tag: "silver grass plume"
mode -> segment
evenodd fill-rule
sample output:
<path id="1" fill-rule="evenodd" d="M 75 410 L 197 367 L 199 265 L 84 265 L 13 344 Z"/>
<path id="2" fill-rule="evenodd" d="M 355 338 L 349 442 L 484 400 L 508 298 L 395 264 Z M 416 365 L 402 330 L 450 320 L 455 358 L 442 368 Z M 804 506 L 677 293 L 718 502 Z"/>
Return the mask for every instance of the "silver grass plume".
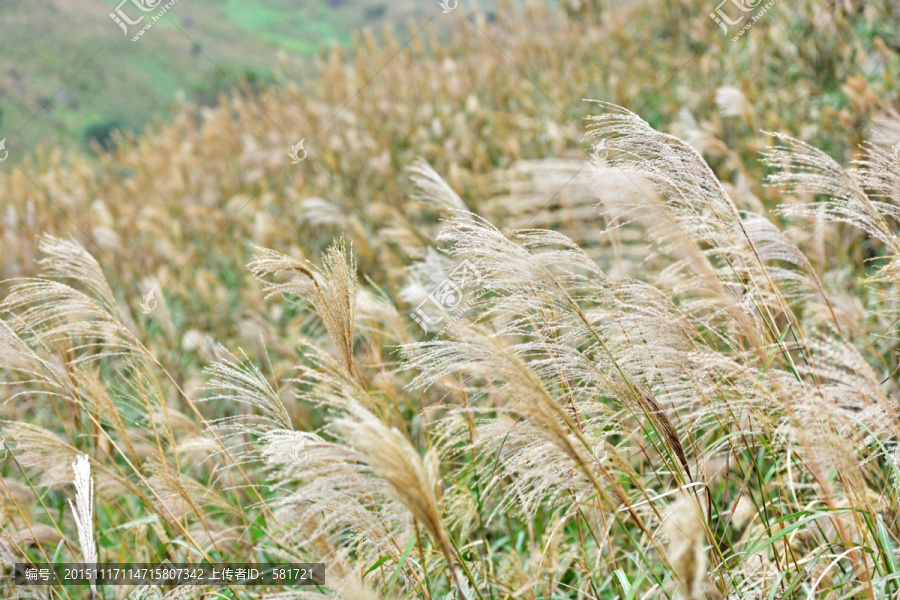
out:
<path id="1" fill-rule="evenodd" d="M 776 170 L 768 179 L 769 184 L 797 193 L 820 194 L 829 197 L 825 201 L 797 206 L 786 205 L 781 209 L 785 214 L 804 216 L 820 215 L 830 222 L 843 222 L 854 226 L 874 237 L 896 252 L 900 249 L 900 242 L 884 216 L 888 215 L 896 219 L 900 216 L 897 207 L 888 202 L 874 200 L 867 195 L 865 187 L 870 186 L 882 194 L 895 194 L 884 189 L 894 180 L 891 176 L 875 173 L 879 169 L 883 169 L 888 173 L 895 171 L 898 167 L 876 150 L 870 151 L 868 158 L 859 163 L 861 170 L 846 170 L 824 152 L 806 143 L 783 134 L 771 133 L 784 145 L 771 147 L 763 156 L 763 163 Z"/>
<path id="2" fill-rule="evenodd" d="M 88 455 L 80 455 L 72 465 L 75 475 L 74 482 L 76 490 L 76 500 L 74 506 L 70 498 L 69 504 L 73 512 L 73 517 L 77 526 L 78 536 L 83 558 L 85 564 L 95 564 L 99 561 L 93 533 L 93 508 L 94 492 L 93 479 L 90 474 L 91 469 Z"/>
<path id="3" fill-rule="evenodd" d="M 680 498 L 671 504 L 665 514 L 662 529 L 668 541 L 667 552 L 667 559 L 673 570 L 680 587 L 687 600 L 702 600 L 712 593 L 717 594 L 716 590 L 710 585 L 707 575 L 708 558 L 705 548 L 707 542 L 702 511 L 697 499 L 683 492 Z"/>
<path id="4" fill-rule="evenodd" d="M 280 399 L 277 390 L 272 386 L 258 367 L 251 362 L 243 351 L 237 356 L 221 348 L 219 359 L 204 369 L 209 379 L 203 389 L 212 392 L 204 401 L 208 402 L 222 400 L 244 404 L 259 413 L 218 418 L 207 424 L 209 430 L 222 430 L 222 440 L 227 444 L 232 454 L 239 462 L 253 453 L 242 447 L 248 444 L 247 439 L 254 435 L 263 435 L 271 429 L 288 430 L 292 428 L 291 419 Z"/>
<path id="5" fill-rule="evenodd" d="M 63 485 L 71 481 L 71 473 L 66 466 L 66 462 L 78 459 L 79 451 L 60 438 L 58 434 L 39 426 L 22 421 L 5 420 L 0 422 L 5 440 L 17 448 L 16 460 L 22 467 L 35 469 L 39 475 L 38 480 L 43 485 Z M 100 483 L 105 484 L 106 477 Z"/>
<path id="6" fill-rule="evenodd" d="M 238 440 L 235 457 L 242 462 L 257 457 L 263 460 L 267 485 L 284 493 L 270 503 L 277 515 L 279 538 L 312 553 L 327 564 L 330 570 L 346 570 L 346 558 L 352 547 L 356 562 L 372 563 L 386 555 L 399 562 L 402 551 L 402 540 L 410 535 L 409 512 L 397 498 L 396 487 L 369 463 L 369 456 L 355 447 L 361 435 L 349 426 L 341 430 L 333 418 L 328 428 L 343 443 L 337 443 L 310 432 L 296 431 L 280 400 L 261 372 L 242 355 L 241 359 L 228 355 L 207 370 L 211 377 L 209 389 L 216 391 L 214 398 L 249 404 L 260 413 L 250 418 L 214 420 L 209 428 L 226 430 L 226 440 Z M 311 345 L 304 345 L 311 366 L 300 366 L 300 397 L 321 407 L 345 413 L 349 406 L 377 408 L 356 376 L 346 370 L 336 358 Z M 350 535 L 336 548 L 329 542 L 337 535 Z M 429 532 L 433 531 L 434 517 L 425 520 Z M 384 444 L 372 449 L 373 453 L 386 452 Z M 444 537 L 439 539 L 444 551 L 448 545 Z M 402 578 L 409 579 L 408 569 L 403 569 Z M 251 437 L 260 441 L 261 445 L 248 441 Z"/>
<path id="7" fill-rule="evenodd" d="M 657 131 L 637 115 L 617 106 L 600 102 L 605 113 L 589 118 L 592 125 L 587 137 L 593 141 L 592 157 L 600 176 L 623 176 L 630 184 L 609 197 L 606 202 L 615 205 L 622 225 L 636 221 L 644 224 L 656 248 L 680 260 L 656 273 L 660 282 L 685 299 L 684 312 L 701 326 L 708 323 L 713 330 L 723 329 L 721 323 L 709 322 L 727 315 L 731 321 L 726 327 L 741 330 L 758 354 L 765 354 L 762 332 L 763 327 L 755 313 L 742 306 L 745 297 L 752 306 L 765 303 L 760 283 L 765 279 L 752 248 L 753 242 L 746 230 L 736 206 L 700 154 L 688 144 L 674 136 Z"/>
<path id="8" fill-rule="evenodd" d="M 354 371 L 353 353 L 353 341 L 357 291 L 356 264 L 351 251 L 347 251 L 345 243 L 342 239 L 329 247 L 323 257 L 321 268 L 301 262 L 287 255 L 269 249 L 257 248 L 257 256 L 248 266 L 255 277 L 264 284 L 268 297 L 275 295 L 297 295 L 311 303 L 324 323 L 332 342 L 347 371 Z M 297 276 L 284 283 L 266 281 L 263 277 L 291 272 Z"/>
<path id="9" fill-rule="evenodd" d="M 46 256 L 39 261 L 48 276 L 60 279 L 73 279 L 84 285 L 89 291 L 92 298 L 111 314 L 116 314 L 118 309 L 113 293 L 109 286 L 98 262 L 87 250 L 73 240 L 66 240 L 47 235 L 43 235 L 38 248 Z"/>
<path id="10" fill-rule="evenodd" d="M 75 349 L 83 350 L 98 349 L 95 353 L 86 352 L 71 363 L 90 361 L 131 352 L 140 353 L 142 348 L 124 324 L 113 294 L 97 261 L 77 242 L 44 235 L 38 246 L 45 256 L 40 261 L 45 277 L 15 279 L 8 295 L 0 304 L 0 312 L 14 312 L 16 317 L 6 322 L 32 347 L 51 346 L 57 343 L 71 344 L 73 338 L 85 341 Z M 82 289 L 61 281 L 66 279 L 77 282 Z"/>
<path id="11" fill-rule="evenodd" d="M 594 159 L 604 174 L 619 172 L 632 181 L 632 192 L 620 200 L 640 222 L 647 223 L 656 246 L 667 253 L 687 256 L 659 274 L 667 276 L 674 292 L 689 295 L 682 303 L 684 312 L 701 326 L 708 324 L 715 330 L 723 327 L 714 321 L 708 296 L 714 295 L 734 322 L 731 327 L 736 326 L 748 334 L 757 354 L 765 355 L 762 331 L 771 325 L 775 315 L 782 311 L 796 323 L 791 306 L 785 300 L 811 297 L 810 290 L 818 291 L 835 321 L 834 313 L 814 270 L 796 246 L 761 215 L 743 216 L 702 156 L 679 138 L 656 131 L 636 115 L 613 105 L 600 103 L 605 109 L 604 114 L 589 119 L 594 123 L 588 138 L 599 139 L 593 146 Z"/>
<path id="12" fill-rule="evenodd" d="M 351 406 L 346 416 L 335 420 L 334 425 L 361 455 L 375 474 L 389 485 L 392 496 L 406 508 L 426 529 L 451 565 L 454 561 L 454 555 L 448 534 L 444 526 L 435 492 L 437 488 L 437 475 L 433 468 L 429 468 L 431 461 L 423 461 L 411 444 L 397 429 L 390 428 L 369 411 L 360 406 Z"/>
<path id="13" fill-rule="evenodd" d="M 441 211 L 453 213 L 469 213 L 468 208 L 460 197 L 432 167 L 422 158 L 417 158 L 407 170 L 410 181 L 416 187 L 416 192 L 412 198 L 426 203 Z"/>

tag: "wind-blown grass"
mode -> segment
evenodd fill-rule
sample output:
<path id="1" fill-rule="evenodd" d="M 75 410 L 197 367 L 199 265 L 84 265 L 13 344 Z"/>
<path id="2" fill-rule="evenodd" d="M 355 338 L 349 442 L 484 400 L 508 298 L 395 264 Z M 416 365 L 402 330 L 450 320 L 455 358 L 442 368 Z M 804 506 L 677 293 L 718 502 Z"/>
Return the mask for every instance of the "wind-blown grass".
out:
<path id="1" fill-rule="evenodd" d="M 618 107 L 604 104 L 590 131 L 596 177 L 615 171 L 630 181 L 596 206 L 619 228 L 606 234 L 636 230 L 646 257 L 632 277 L 615 277 L 561 232 L 535 229 L 504 233 L 477 214 L 461 211 L 464 201 L 423 162 L 411 172 L 418 196 L 451 213 L 432 242 L 450 264 L 468 261 L 479 275 L 480 292 L 441 337 L 427 336 L 369 279 L 360 284 L 351 249 L 339 241 L 324 253 L 321 268 L 262 248 L 249 267 L 273 298 L 316 313 L 324 325 L 324 337 L 305 339 L 296 371 L 280 377 L 222 349 L 208 369 L 210 393 L 200 408 L 187 392 L 178 400 L 161 397 L 160 377 L 170 376 L 121 321 L 96 261 L 74 242 L 46 238 L 45 276 L 16 284 L 2 307 L 13 315 L 2 324 L 12 384 L 80 406 L 94 437 L 98 499 L 124 514 L 135 501 L 153 508 L 145 534 L 164 540 L 179 537 L 203 557 L 236 560 L 248 556 L 327 563 L 328 584 L 317 591 L 282 591 L 271 597 L 539 597 L 579 595 L 596 598 L 884 598 L 897 594 L 898 426 L 895 337 L 882 329 L 882 319 L 896 319 L 898 198 L 888 183 L 900 170 L 900 162 L 872 145 L 850 171 L 815 149 L 783 135 L 765 155 L 771 185 L 826 195 L 827 202 L 784 206 L 790 221 L 815 215 L 830 236 L 849 225 L 872 242 L 878 262 L 859 285 L 876 301 L 881 319 L 857 318 L 834 303 L 839 291 L 792 237 L 798 231 L 738 207 L 696 150 Z M 49 466 L 64 446 L 48 455 L 38 430 L 7 424 L 6 437 L 22 465 Z M 282 398 L 288 388 L 322 420 L 314 432 L 297 430 Z M 118 363 L 121 383 L 112 389 L 90 377 L 96 364 Z M 219 416 L 186 435 L 177 407 Z M 217 476 L 180 464 L 197 451 L 208 452 Z M 147 444 L 146 459 L 124 445 Z M 8 552 L 27 552 L 13 541 Z M 136 520 L 118 527 L 144 528 Z"/>
<path id="2" fill-rule="evenodd" d="M 885 598 L 897 596 L 900 417 L 897 409 L 900 164 L 877 131 L 834 132 L 862 108 L 889 114 L 878 83 L 846 81 L 842 108 L 800 119 L 786 108 L 816 84 L 798 77 L 761 95 L 755 81 L 702 83 L 704 100 L 689 101 L 678 85 L 641 93 L 656 65 L 637 61 L 626 82 L 615 75 L 651 34 L 615 27 L 629 14 L 660 23 L 660 43 L 683 33 L 673 4 L 661 1 L 596 15 L 590 5 L 558 11 L 536 4 L 484 27 L 520 65 L 548 65 L 556 55 L 571 57 L 536 83 L 569 102 L 569 81 L 599 81 L 605 98 L 652 99 L 644 111 L 587 102 L 587 153 L 577 130 L 528 79 L 503 74 L 510 63 L 484 38 L 418 39 L 336 121 L 301 168 L 253 196 L 288 160 L 277 129 L 241 98 L 200 119 L 190 106 L 171 124 L 124 145 L 96 168 L 79 161 L 10 177 L 4 236 L 4 297 L 0 306 L 0 388 L 4 401 L 0 560 L 82 561 L 84 476 L 74 488 L 71 465 L 87 454 L 94 488 L 95 545 L 100 561 L 319 561 L 327 563 L 324 587 L 266 591 L 266 598 L 729 598 Z M 313 125 L 355 91 L 345 74 L 364 82 L 398 47 L 363 36 L 358 55 L 328 57 L 312 97 L 288 88 L 264 90 L 256 100 L 273 120 Z M 779 5 L 801 30 L 807 10 L 821 23 L 821 68 L 842 80 L 861 63 L 892 73 L 896 53 L 856 34 L 880 8 L 815 7 Z M 425 333 L 410 313 L 462 265 L 473 278 L 459 290 L 461 310 Z M 78 229 L 53 215 L 24 174 L 74 211 Z M 684 75 L 747 76 L 728 60 L 713 67 L 706 53 Z M 747 40 L 766 41 L 774 55 L 791 51 L 776 29 L 759 22 Z M 732 57 L 750 57 L 752 47 L 725 47 L 706 22 L 699 39 Z M 256 598 L 257 590 L 192 588 L 168 594 Z M 148 316 L 137 310 L 147 287 L 158 287 L 159 306 Z M 490 98 L 464 89 L 482 76 L 493 82 Z M 98 586 L 98 595 L 119 598 L 131 590 Z M 546 47 L 520 32 L 546 31 Z M 48 591 L 52 598 L 78 597 L 78 590 Z M 38 587 L 8 593 L 44 597 Z M 596 50 L 610 60 L 577 60 Z M 228 232 L 213 235 L 230 215 Z"/>

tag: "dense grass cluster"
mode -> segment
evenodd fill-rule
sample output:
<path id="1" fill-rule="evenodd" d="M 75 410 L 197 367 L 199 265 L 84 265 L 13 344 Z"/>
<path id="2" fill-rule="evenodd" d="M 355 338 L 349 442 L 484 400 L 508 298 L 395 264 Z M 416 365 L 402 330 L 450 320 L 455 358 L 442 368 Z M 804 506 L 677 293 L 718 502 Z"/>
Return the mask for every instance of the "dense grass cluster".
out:
<path id="1" fill-rule="evenodd" d="M 895 83 L 900 67 L 900 29 L 888 3 L 781 3 L 738 44 L 720 36 L 705 2 L 656 1 L 617 6 L 588 2 L 504 6 L 494 22 L 459 14 L 410 33 L 411 42 L 364 33 L 349 56 L 336 49 L 322 56 L 316 77 L 267 88 L 251 100 L 237 94 L 213 110 L 181 106 L 171 120 L 95 159 L 58 153 L 4 176 L 0 321 L 4 459 L 0 491 L 0 561 L 286 561 L 327 563 L 326 586 L 263 591 L 225 587 L 164 590 L 167 598 L 540 598 L 758 598 L 879 599 L 900 596 L 900 426 L 897 329 L 900 283 L 900 162 L 890 147 L 900 136 Z M 130 588 L 13 588 L 5 596 L 124 598 Z M 308 159 L 292 166 L 286 151 L 305 135 Z M 144 314 L 150 288 L 158 305 Z"/>

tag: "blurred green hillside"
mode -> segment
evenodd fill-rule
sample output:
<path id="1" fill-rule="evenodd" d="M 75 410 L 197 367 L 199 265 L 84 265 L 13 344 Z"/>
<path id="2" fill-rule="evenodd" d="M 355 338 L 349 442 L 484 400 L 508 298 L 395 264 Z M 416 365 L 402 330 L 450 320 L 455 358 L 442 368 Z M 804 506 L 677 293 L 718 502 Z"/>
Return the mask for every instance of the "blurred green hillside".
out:
<path id="1" fill-rule="evenodd" d="M 314 0 L 300 3 L 287 0 L 180 0 L 149 30 L 134 43 L 131 37 L 146 21 L 130 27 L 127 37 L 110 17 L 120 0 L 5 0 L 0 3 L 0 138 L 8 137 L 7 147 L 21 157 L 37 146 L 95 140 L 106 144 L 112 129 L 141 130 L 153 117 L 164 117 L 179 93 L 201 105 L 214 104 L 219 94 L 233 92 L 235 83 L 250 94 L 261 81 L 272 81 L 279 53 L 309 57 L 330 44 L 349 45 L 353 34 L 367 25 L 377 29 L 404 29 L 408 20 L 431 16 L 440 10 L 436 3 L 407 0 Z M 128 1 L 121 10 L 134 19 L 143 14 Z"/>

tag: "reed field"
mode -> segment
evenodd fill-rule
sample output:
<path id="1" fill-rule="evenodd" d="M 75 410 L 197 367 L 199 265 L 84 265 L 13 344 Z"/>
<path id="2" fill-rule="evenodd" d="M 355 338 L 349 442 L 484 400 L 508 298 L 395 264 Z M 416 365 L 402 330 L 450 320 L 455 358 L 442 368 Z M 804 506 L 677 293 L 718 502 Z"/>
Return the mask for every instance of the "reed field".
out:
<path id="1" fill-rule="evenodd" d="M 628 0 L 503 1 L 489 7 L 437 0 L 417 7 L 403 29 L 363 27 L 348 45 L 325 45 L 311 58 L 283 51 L 273 56 L 270 82 L 236 78 L 214 104 L 185 96 L 141 132 L 113 132 L 108 145 L 60 144 L 26 153 L 8 140 L 9 160 L 0 165 L 0 589 L 4 598 L 90 599 L 605 600 L 880 600 L 900 597 L 900 7 L 891 0 Z M 12 576 L 16 563 L 323 563 L 325 576 L 314 585 L 22 585 Z"/>

